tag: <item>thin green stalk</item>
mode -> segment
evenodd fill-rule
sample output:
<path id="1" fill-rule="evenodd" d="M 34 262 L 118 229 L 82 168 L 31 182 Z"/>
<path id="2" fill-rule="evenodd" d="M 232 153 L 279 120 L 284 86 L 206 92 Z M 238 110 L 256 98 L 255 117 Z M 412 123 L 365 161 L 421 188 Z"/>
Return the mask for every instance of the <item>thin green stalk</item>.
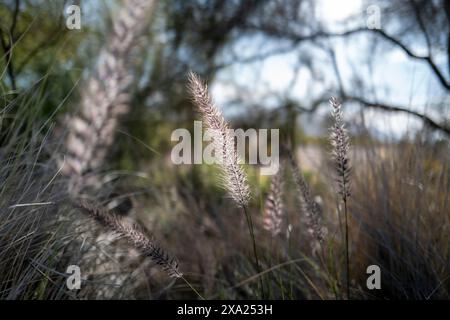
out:
<path id="1" fill-rule="evenodd" d="M 246 217 L 247 224 L 252 242 L 255 261 L 258 274 L 261 273 L 261 270 L 258 256 L 256 247 L 256 243 L 255 239 L 254 230 L 252 219 L 250 215 L 247 210 L 245 204 L 242 208 Z M 260 279 L 260 283 L 261 295 L 264 300 L 265 296 L 263 282 L 261 277 Z"/>
<path id="2" fill-rule="evenodd" d="M 192 289 L 194 293 L 196 293 L 198 297 L 202 300 L 206 300 L 190 283 L 190 282 L 186 280 L 184 276 L 179 277 L 184 280 L 187 285 Z"/>
<path id="3" fill-rule="evenodd" d="M 345 240 L 346 260 L 346 285 L 347 299 L 350 300 L 350 275 L 349 254 L 349 244 L 348 223 L 347 204 L 346 197 L 344 197 L 343 202 L 344 200 L 344 205 L 345 225 Z"/>

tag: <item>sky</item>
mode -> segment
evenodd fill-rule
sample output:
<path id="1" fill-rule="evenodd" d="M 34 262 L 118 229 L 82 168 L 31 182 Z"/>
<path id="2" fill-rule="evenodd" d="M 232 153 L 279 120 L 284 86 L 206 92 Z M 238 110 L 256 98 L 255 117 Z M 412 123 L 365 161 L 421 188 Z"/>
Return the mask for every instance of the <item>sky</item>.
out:
<path id="1" fill-rule="evenodd" d="M 300 101 L 307 101 L 313 92 L 319 93 L 329 81 L 334 81 L 334 74 L 316 74 L 314 78 L 306 67 L 295 68 L 297 61 L 298 53 L 290 53 L 271 57 L 265 60 L 250 64 L 242 64 L 231 66 L 220 71 L 212 88 L 213 95 L 218 105 L 224 109 L 225 115 L 233 116 L 233 110 L 229 108 L 230 102 L 234 100 L 239 88 L 247 88 L 249 92 L 245 100 L 250 100 L 253 104 L 270 105 L 273 97 L 283 94 L 290 84 L 295 74 L 297 74 L 297 80 L 291 92 L 292 97 Z M 432 114 L 428 108 L 430 103 L 436 102 L 444 94 L 439 90 L 440 86 L 425 64 L 410 60 L 400 48 L 376 53 L 374 67 L 371 80 L 376 90 L 376 96 L 380 101 L 397 105 L 406 106 L 436 118 L 440 114 Z M 333 41 L 338 64 L 346 85 L 350 85 L 350 76 L 356 70 L 360 76 L 366 79 L 370 74 L 363 59 L 367 58 L 366 49 L 369 44 L 367 36 L 354 36 L 351 41 L 339 40 Z M 365 111 L 365 123 L 373 132 L 383 136 L 400 137 L 408 132 L 413 132 L 422 128 L 422 123 L 413 117 L 398 113 L 385 113 L 373 110 Z M 319 0 L 318 14 L 328 22 L 330 28 L 342 28 L 348 18 L 356 14 L 367 11 L 361 0 Z M 245 39 L 236 44 L 239 54 L 244 55 L 281 45 L 277 43 L 270 43 L 265 39 Z M 322 108 L 315 116 L 301 118 L 301 125 L 306 132 L 313 135 L 324 134 L 321 122 L 328 111 Z M 317 63 L 323 64 L 323 71 L 331 67 L 325 58 L 318 55 L 313 56 Z M 349 116 L 356 114 L 357 110 L 353 110 Z"/>

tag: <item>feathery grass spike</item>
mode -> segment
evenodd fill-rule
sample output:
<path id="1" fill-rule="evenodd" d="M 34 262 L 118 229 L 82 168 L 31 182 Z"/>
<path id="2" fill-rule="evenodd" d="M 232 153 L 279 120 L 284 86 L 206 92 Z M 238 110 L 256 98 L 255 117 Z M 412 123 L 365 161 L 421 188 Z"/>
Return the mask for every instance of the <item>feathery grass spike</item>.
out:
<path id="1" fill-rule="evenodd" d="M 131 82 L 131 75 L 129 69 L 129 55 L 135 47 L 137 40 L 146 24 L 148 15 L 151 11 L 153 4 L 152 0 L 127 0 L 119 11 L 118 16 L 113 23 L 113 31 L 106 45 L 101 49 L 96 70 L 93 75 L 89 77 L 81 94 L 81 100 L 78 111 L 67 120 L 68 134 L 65 146 L 67 154 L 63 163 L 62 173 L 72 178 L 75 185 L 84 183 L 83 176 L 87 172 L 98 169 L 103 163 L 109 148 L 112 144 L 120 115 L 127 113 L 129 108 L 129 96 L 127 90 Z"/>
<path id="2" fill-rule="evenodd" d="M 332 155 L 336 169 L 339 188 L 339 192 L 343 199 L 346 199 L 350 194 L 350 166 L 348 154 L 350 149 L 348 135 L 343 120 L 342 105 L 336 98 L 332 97 L 330 100 L 330 104 L 332 108 L 332 114 L 334 121 L 334 123 L 330 131 L 330 139 L 332 147 Z"/>
<path id="3" fill-rule="evenodd" d="M 313 236 L 316 240 L 322 243 L 325 237 L 326 232 L 326 228 L 322 224 L 319 207 L 312 197 L 310 189 L 307 183 L 293 154 L 289 151 L 288 153 L 290 165 L 292 170 L 294 181 L 296 185 L 298 191 L 300 202 L 302 205 L 303 212 L 305 213 L 306 218 L 306 222 L 309 231 Z"/>
<path id="4" fill-rule="evenodd" d="M 263 221 L 263 225 L 264 229 L 271 233 L 274 237 L 281 233 L 281 230 L 284 216 L 283 207 L 283 185 L 284 185 L 282 173 L 283 172 L 282 168 L 279 168 L 278 172 L 272 176 L 270 190 L 265 202 L 264 214 Z"/>
<path id="5" fill-rule="evenodd" d="M 112 212 L 107 211 L 105 208 L 95 206 L 85 201 L 76 203 L 76 207 L 77 207 L 103 225 L 115 231 L 124 237 L 147 257 L 149 257 L 159 265 L 172 277 L 178 278 L 182 277 L 182 273 L 179 270 L 178 262 L 175 258 L 171 258 L 155 241 L 148 236 L 140 226 L 135 223 L 129 222 L 122 217 Z"/>
<path id="6" fill-rule="evenodd" d="M 238 162 L 239 158 L 234 142 L 234 137 L 230 134 L 229 127 L 220 111 L 214 104 L 210 95 L 209 96 L 207 85 L 203 83 L 201 79 L 192 71 L 188 75 L 189 82 L 188 89 L 197 108 L 202 117 L 204 127 L 212 134 L 215 151 L 219 157 L 220 163 L 220 167 L 222 171 L 222 181 L 224 187 L 232 198 L 240 208 L 247 204 L 250 197 L 250 189 L 247 183 L 247 178 L 244 171 Z"/>

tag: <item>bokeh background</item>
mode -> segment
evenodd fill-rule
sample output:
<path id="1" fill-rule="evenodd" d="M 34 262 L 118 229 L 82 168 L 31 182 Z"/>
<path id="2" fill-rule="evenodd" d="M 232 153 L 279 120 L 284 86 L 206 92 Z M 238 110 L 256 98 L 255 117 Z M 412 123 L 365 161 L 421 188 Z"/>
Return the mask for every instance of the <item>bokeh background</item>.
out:
<path id="1" fill-rule="evenodd" d="M 176 256 L 185 279 L 173 279 L 114 233 L 104 229 L 73 207 L 72 178 L 61 166 L 61 159 L 68 156 L 70 130 L 87 94 L 102 96 L 103 92 L 91 89 L 89 79 L 108 80 L 109 71 L 101 76 L 101 52 L 115 33 L 114 22 L 127 1 L 71 1 L 1 0 L 0 5 L 0 156 L 1 166 L 0 259 L 0 297 L 15 299 L 117 298 L 132 299 L 220 298 L 345 299 L 341 207 L 335 186 L 328 137 L 331 122 L 329 98 L 336 95 L 342 103 L 351 143 L 352 193 L 349 201 L 352 299 L 448 299 L 450 287 L 450 231 L 449 197 L 450 1 L 403 0 L 399 1 L 274 0 L 270 1 L 172 0 L 158 1 L 139 18 L 139 34 L 134 35 L 133 49 L 123 55 L 111 53 L 130 78 L 126 88 L 128 107 L 108 134 L 107 152 L 101 158 L 101 164 L 88 169 L 89 188 L 81 188 L 79 196 L 112 209 L 144 226 L 170 255 Z M 218 168 L 205 165 L 174 165 L 170 159 L 172 131 L 177 128 L 193 129 L 193 120 L 200 120 L 187 89 L 187 72 L 194 71 L 207 81 L 213 99 L 233 128 L 279 128 L 281 142 L 290 145 L 317 202 L 328 234 L 325 244 L 319 246 L 309 234 L 291 173 L 286 169 L 283 202 L 285 215 L 282 236 L 272 237 L 263 226 L 265 200 L 270 190 L 270 177 L 259 176 L 258 166 L 244 165 L 252 191 L 249 210 L 254 220 L 261 270 L 253 263 L 251 245 L 242 211 L 234 205 L 218 182 Z M 66 267 L 71 264 L 80 265 L 83 278 L 81 290 L 66 289 Z M 382 290 L 368 290 L 366 268 L 373 263 L 382 269 Z M 81 29 L 69 30 L 66 25 L 68 5 L 81 7 Z"/>

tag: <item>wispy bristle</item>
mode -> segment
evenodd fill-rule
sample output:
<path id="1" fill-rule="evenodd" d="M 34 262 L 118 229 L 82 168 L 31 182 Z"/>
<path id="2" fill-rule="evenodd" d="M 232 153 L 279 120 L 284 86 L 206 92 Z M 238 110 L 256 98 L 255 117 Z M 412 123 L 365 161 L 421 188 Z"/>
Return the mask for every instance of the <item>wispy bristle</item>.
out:
<path id="1" fill-rule="evenodd" d="M 263 219 L 263 225 L 264 229 L 271 233 L 273 237 L 274 237 L 281 233 L 284 216 L 283 203 L 282 196 L 283 198 L 283 188 L 284 182 L 281 167 L 276 174 L 272 176 L 271 181 L 270 190 L 265 202 L 264 214 Z"/>
<path id="2" fill-rule="evenodd" d="M 236 202 L 238 206 L 242 207 L 247 204 L 250 197 L 250 189 L 247 183 L 247 178 L 245 172 L 239 164 L 239 157 L 234 142 L 234 138 L 230 133 L 228 125 L 219 109 L 215 106 L 208 92 L 207 85 L 203 83 L 201 79 L 191 71 L 188 75 L 188 89 L 197 108 L 202 117 L 204 127 L 210 130 L 213 136 L 214 147 L 216 154 L 220 160 L 220 166 L 222 170 L 224 187 L 228 192 L 232 199 Z"/>
<path id="3" fill-rule="evenodd" d="M 159 265 L 167 272 L 169 276 L 177 278 L 182 277 L 182 274 L 179 270 L 178 262 L 175 258 L 171 258 L 154 240 L 150 238 L 139 225 L 133 223 L 114 213 L 109 211 L 102 207 L 98 207 L 85 201 L 81 201 L 74 205 L 103 225 L 115 231 L 124 237 L 146 256 L 149 257 Z"/>
<path id="4" fill-rule="evenodd" d="M 334 121 L 334 123 L 330 131 L 330 140 L 332 147 L 332 155 L 334 162 L 337 175 L 337 180 L 340 194 L 344 200 L 350 195 L 350 165 L 348 155 L 350 146 L 347 131 L 344 124 L 343 119 L 342 107 L 340 102 L 336 98 L 332 97 L 330 100 L 330 104 L 332 108 L 332 114 Z"/>
<path id="5" fill-rule="evenodd" d="M 306 217 L 306 223 L 309 231 L 316 240 L 322 243 L 325 237 L 327 231 L 325 227 L 322 225 L 322 221 L 318 204 L 314 200 L 307 182 L 306 181 L 295 158 L 291 151 L 288 151 L 288 155 L 290 164 L 292 170 L 294 181 L 298 190 L 299 198 L 304 213 Z"/>

